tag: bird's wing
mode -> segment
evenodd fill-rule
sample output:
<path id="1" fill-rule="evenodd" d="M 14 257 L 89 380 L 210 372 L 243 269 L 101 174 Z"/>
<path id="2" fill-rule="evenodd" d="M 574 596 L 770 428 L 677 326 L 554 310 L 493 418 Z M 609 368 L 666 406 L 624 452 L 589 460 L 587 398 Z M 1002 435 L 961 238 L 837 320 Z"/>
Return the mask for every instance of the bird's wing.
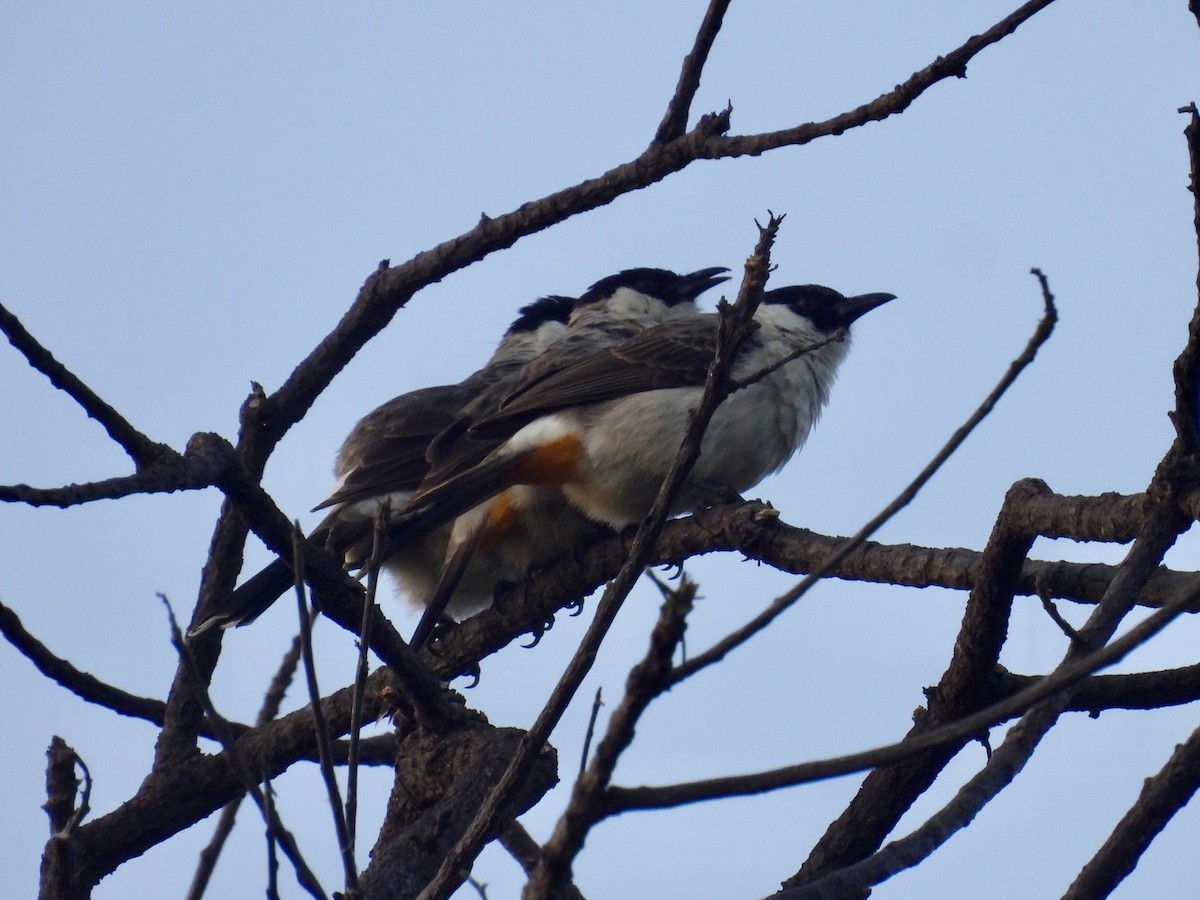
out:
<path id="1" fill-rule="evenodd" d="M 577 342 L 569 336 L 523 365 L 510 365 L 490 368 L 487 379 L 479 382 L 472 396 L 459 411 L 429 443 L 426 454 L 432 469 L 431 476 L 435 481 L 439 473 L 454 470 L 478 462 L 487 456 L 500 443 L 492 440 L 482 445 L 470 431 L 473 425 L 494 411 L 504 399 L 523 383 L 540 378 L 569 364 L 579 356 Z"/>
<path id="2" fill-rule="evenodd" d="M 415 489 L 428 472 L 427 450 L 432 440 L 453 422 L 464 404 L 471 399 L 471 388 L 462 384 L 427 388 L 397 397 L 377 409 L 361 420 L 347 439 L 339 458 L 338 467 L 341 482 L 337 490 L 322 502 L 317 509 Z"/>
<path id="3" fill-rule="evenodd" d="M 597 403 L 651 390 L 702 385 L 716 350 L 717 320 L 715 316 L 706 315 L 677 320 L 654 327 L 616 346 L 599 351 L 517 386 L 496 410 L 476 423 L 471 430 L 480 437 L 512 432 L 534 418 L 565 408 Z"/>

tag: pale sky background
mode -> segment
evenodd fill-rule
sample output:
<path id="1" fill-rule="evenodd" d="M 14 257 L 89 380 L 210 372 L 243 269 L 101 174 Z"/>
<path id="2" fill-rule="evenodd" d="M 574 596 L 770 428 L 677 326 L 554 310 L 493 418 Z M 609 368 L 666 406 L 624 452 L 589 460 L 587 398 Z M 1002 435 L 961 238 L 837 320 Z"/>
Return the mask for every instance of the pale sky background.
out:
<path id="1" fill-rule="evenodd" d="M 1170 440 L 1171 366 L 1196 298 L 1196 248 L 1180 105 L 1200 98 L 1200 40 L 1184 0 L 1062 0 L 971 64 L 968 79 L 939 83 L 900 118 L 759 158 L 707 162 L 517 244 L 419 294 L 344 372 L 277 450 L 265 484 L 288 514 L 300 516 L 327 492 L 334 451 L 356 418 L 397 393 L 458 379 L 482 362 L 516 307 L 543 293 L 578 293 L 597 278 L 632 265 L 740 267 L 768 210 L 785 213 L 772 284 L 823 282 L 848 293 L 891 291 L 900 299 L 863 320 L 829 409 L 803 454 L 752 493 L 772 501 L 791 524 L 850 534 L 898 492 L 974 408 L 1025 343 L 1042 310 L 1031 266 L 1043 267 L 1060 302 L 1061 325 L 1039 360 L 933 484 L 879 536 L 884 541 L 982 548 L 1008 485 L 1030 475 L 1067 494 L 1142 490 Z M 0 298 L 49 349 L 149 436 L 181 449 L 196 430 L 235 436 L 237 410 L 253 379 L 273 390 L 333 325 L 380 258 L 400 262 L 475 223 L 631 159 L 650 141 L 704 8 L 703 2 L 293 4 L 7 4 L 0 8 Z M 896 741 L 948 660 L 965 595 L 827 582 L 750 646 L 654 705 L 617 772 L 618 784 L 659 783 L 762 769 Z M 164 696 L 176 663 L 156 591 L 190 610 L 220 497 L 212 491 L 92 504 L 67 511 L 0 506 L 0 595 L 51 648 L 102 679 L 142 695 Z M 1194 706 L 1165 712 L 1067 716 L 1012 786 L 926 863 L 876 889 L 878 899 L 1057 897 L 1197 720 Z M 692 116 L 733 103 L 733 132 L 756 132 L 824 118 L 872 99 L 1014 9 L 1018 1 L 803 2 L 735 2 L 708 67 Z M 858 775 L 760 797 L 619 817 L 595 829 L 575 870 L 587 897 L 761 897 L 792 873 L 862 780 Z M 79 702 L 0 645 L 0 897 L 33 897 L 44 838 L 44 748 L 60 734 L 92 768 L 96 815 L 129 798 L 150 764 L 154 728 Z M 123 452 L 8 347 L 0 348 L 0 482 L 52 486 L 128 473 Z M 512 647 L 484 663 L 482 684 L 466 695 L 497 724 L 530 724 L 584 625 L 563 616 L 536 651 Z M 703 589 L 687 638 L 694 653 L 745 619 L 794 580 L 727 555 L 690 564 Z M 613 707 L 657 610 L 657 593 L 642 585 L 626 605 L 601 659 L 553 739 L 569 786 L 596 686 Z M 249 720 L 295 627 L 288 603 L 227 638 L 214 694 L 226 716 Z M 1176 818 L 1115 897 L 1184 897 L 1200 880 L 1195 806 Z M 97 898 L 182 896 L 211 824 L 203 824 L 125 866 L 98 887 Z M 340 888 L 340 868 L 315 768 L 302 764 L 278 782 L 281 811 L 328 890 Z M 1003 662 L 1019 673 L 1042 672 L 1061 657 L 1065 640 L 1035 602 L 1019 600 Z M 260 820 L 245 809 L 210 896 L 261 896 L 265 868 Z M 1200 628 L 1182 621 L 1122 665 L 1127 671 L 1194 663 Z M 916 826 L 984 762 L 978 744 L 965 750 L 897 832 Z M 475 871 L 493 899 L 517 896 L 521 873 L 503 851 L 487 850 Z M 325 626 L 318 647 L 326 689 L 351 679 L 352 640 Z M 1041 541 L 1034 556 L 1112 562 L 1123 549 Z M 391 774 L 374 771 L 360 833 L 374 837 Z M 545 838 L 567 794 L 564 785 L 523 821 Z M 1185 538 L 1168 559 L 1176 568 L 1197 568 L 1197 542 Z M 248 568 L 269 559 L 252 541 Z M 284 897 L 301 895 L 285 869 Z"/>

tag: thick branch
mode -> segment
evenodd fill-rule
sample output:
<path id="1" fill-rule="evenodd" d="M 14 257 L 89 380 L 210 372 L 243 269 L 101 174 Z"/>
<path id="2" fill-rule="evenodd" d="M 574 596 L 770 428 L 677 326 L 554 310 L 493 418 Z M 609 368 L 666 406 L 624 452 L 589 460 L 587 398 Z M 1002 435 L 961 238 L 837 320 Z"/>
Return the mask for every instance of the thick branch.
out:
<path id="1" fill-rule="evenodd" d="M 1086 900 L 1097 897 L 1107 897 L 1133 869 L 1151 842 L 1183 806 L 1187 804 L 1200 786 L 1200 728 L 1182 745 L 1177 746 L 1168 763 L 1153 778 L 1147 779 L 1136 803 L 1126 814 L 1103 845 L 1083 869 L 1064 896 L 1064 900 Z"/>
<path id="2" fill-rule="evenodd" d="M 970 594 L 949 665 L 936 688 L 928 692 L 929 709 L 918 710 L 913 727 L 905 739 L 927 733 L 988 705 L 991 699 L 990 682 L 1007 634 L 1008 620 L 1019 575 L 1036 535 L 1012 524 L 1027 501 L 1051 493 L 1044 483 L 1030 480 L 1017 483 L 1008 493 L 981 560 L 978 585 Z M 911 805 L 927 789 L 964 744 L 952 743 L 896 766 L 872 770 L 845 811 L 829 827 L 797 874 L 784 883 L 784 888 L 796 887 L 874 853 Z"/>
<path id="3" fill-rule="evenodd" d="M 523 734 L 516 729 L 491 727 L 479 714 L 467 712 L 459 726 L 449 731 L 411 730 L 400 744 L 395 780 L 385 821 L 371 855 L 371 862 L 360 877 L 364 900 L 412 898 L 430 881 L 458 835 L 468 827 L 481 803 L 502 777 L 519 746 Z M 545 748 L 536 757 L 518 788 L 505 802 L 501 818 L 506 823 L 534 805 L 557 782 L 557 757 L 551 748 Z"/>
<path id="4" fill-rule="evenodd" d="M 615 535 L 596 542 L 584 553 L 561 558 L 543 569 L 531 572 L 529 580 L 500 590 L 495 606 L 464 622 L 439 643 L 439 654 L 430 663 L 442 679 L 470 673 L 482 659 L 506 646 L 524 632 L 542 633 L 558 610 L 582 601 L 597 587 L 612 579 L 628 555 L 629 538 Z M 811 572 L 845 544 L 846 538 L 823 535 L 786 524 L 764 512 L 770 509 L 759 501 L 716 506 L 666 524 L 652 564 L 677 564 L 692 556 L 713 552 L 734 552 L 796 575 Z M 979 583 L 979 551 L 882 544 L 867 541 L 828 572 L 831 577 L 877 583 L 969 590 Z M 1028 508 L 1014 512 L 1022 527 L 1080 526 L 1070 534 L 1077 539 L 1120 539 L 1142 521 L 1146 495 L 1074 497 L 1053 494 L 1031 499 Z M 1055 598 L 1084 603 L 1098 603 L 1117 569 L 1098 563 L 1051 562 L 1027 560 L 1018 582 L 1018 594 L 1036 596 L 1039 584 Z M 1192 574 L 1160 567 L 1138 597 L 1140 605 L 1159 608 Z"/>

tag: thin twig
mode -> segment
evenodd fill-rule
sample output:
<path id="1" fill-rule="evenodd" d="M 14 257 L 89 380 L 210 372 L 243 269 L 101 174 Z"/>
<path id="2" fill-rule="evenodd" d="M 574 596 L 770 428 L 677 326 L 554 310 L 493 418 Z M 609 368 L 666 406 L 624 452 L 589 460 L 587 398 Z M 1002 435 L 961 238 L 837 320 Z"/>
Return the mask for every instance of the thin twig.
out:
<path id="1" fill-rule="evenodd" d="M 199 900 L 203 896 L 224 846 L 234 826 L 243 797 L 239 797 L 224 806 L 209 843 L 200 852 L 197 868 L 185 900 Z M 285 654 L 270 684 L 256 719 L 256 725 L 261 726 L 273 720 L 277 716 L 288 686 L 292 681 L 300 658 L 301 648 L 300 636 L 296 636 Z"/>
<path id="2" fill-rule="evenodd" d="M 1199 577 L 1190 590 L 1182 591 L 1172 600 L 1133 627 L 1119 639 L 1080 659 L 1060 668 L 1001 701 L 951 724 L 911 739 L 861 752 L 747 775 L 699 781 L 663 787 L 615 788 L 609 789 L 609 815 L 635 809 L 658 809 L 733 796 L 745 796 L 830 778 L 882 765 L 894 764 L 945 744 L 969 739 L 1071 686 L 1089 674 L 1117 662 L 1164 628 L 1200 597 Z"/>
<path id="3" fill-rule="evenodd" d="M 656 143 L 666 143 L 684 134 L 691 106 L 700 83 L 702 72 L 731 0 L 711 0 L 700 26 L 691 50 L 685 58 L 674 94 L 669 102 L 667 110 L 654 138 Z"/>
<path id="4" fill-rule="evenodd" d="M 685 581 L 666 597 L 651 635 L 647 651 L 627 677 L 625 694 L 610 719 L 604 736 L 589 767 L 576 781 L 569 801 L 542 853 L 539 863 L 524 892 L 525 900 L 557 897 L 569 879 L 572 863 L 580 851 L 590 829 L 605 816 L 605 794 L 620 756 L 633 741 L 635 726 L 650 704 L 666 688 L 673 657 L 685 632 L 687 617 L 693 607 L 697 586 L 695 582 Z"/>
<path id="5" fill-rule="evenodd" d="M 1043 607 L 1047 614 L 1054 623 L 1070 641 L 1074 642 L 1080 639 L 1077 631 L 1074 627 L 1059 611 L 1043 581 L 1036 582 L 1038 596 Z"/>
<path id="6" fill-rule="evenodd" d="M 304 553 L 300 550 L 305 538 L 297 521 L 293 533 L 293 558 L 295 562 L 295 588 L 300 626 L 302 656 L 320 761 L 320 769 L 329 802 L 343 866 L 347 892 L 357 891 L 357 871 L 332 758 L 331 738 L 321 702 L 312 644 L 312 624 L 316 612 L 310 610 L 306 597 L 303 568 Z"/>
<path id="7" fill-rule="evenodd" d="M 270 778 L 264 778 L 263 794 L 268 813 L 267 826 L 265 834 L 267 853 L 267 861 L 268 881 L 266 889 L 266 893 L 269 900 L 279 900 L 278 881 L 279 864 L 277 851 L 279 846 L 278 836 L 272 825 L 276 818 L 275 795 L 273 785 Z"/>
<path id="8" fill-rule="evenodd" d="M 602 706 L 602 687 L 598 686 L 594 698 L 583 744 L 580 761 L 579 772 L 582 775 L 586 768 L 596 723 Z"/>
<path id="9" fill-rule="evenodd" d="M 372 549 L 367 568 L 367 592 L 358 644 L 359 649 L 352 704 L 345 814 L 348 843 L 352 855 L 356 845 L 359 747 L 366 682 L 368 675 L 368 652 L 380 565 L 383 532 L 390 512 L 390 501 L 385 499 L 376 512 L 373 532 Z"/>
<path id="10" fill-rule="evenodd" d="M 206 688 L 200 685 L 197 694 L 223 746 L 225 761 L 240 783 L 257 805 L 271 834 L 275 836 L 295 870 L 298 882 L 311 896 L 323 900 L 326 896 L 315 875 L 305 862 L 292 834 L 282 823 L 272 805 L 265 797 L 240 750 L 227 722 L 217 711 Z M 158 594 L 167 610 L 172 642 L 184 665 L 190 672 L 193 668 L 190 648 L 185 641 L 168 598 L 162 594 Z"/>
<path id="11" fill-rule="evenodd" d="M 54 387 L 67 393 L 84 411 L 89 417 L 97 421 L 115 442 L 120 445 L 139 468 L 154 462 L 161 454 L 174 452 L 164 445 L 156 443 L 137 429 L 61 363 L 26 330 L 16 315 L 0 304 L 0 327 L 11 343 L 26 359 L 32 367 L 46 376 Z"/>

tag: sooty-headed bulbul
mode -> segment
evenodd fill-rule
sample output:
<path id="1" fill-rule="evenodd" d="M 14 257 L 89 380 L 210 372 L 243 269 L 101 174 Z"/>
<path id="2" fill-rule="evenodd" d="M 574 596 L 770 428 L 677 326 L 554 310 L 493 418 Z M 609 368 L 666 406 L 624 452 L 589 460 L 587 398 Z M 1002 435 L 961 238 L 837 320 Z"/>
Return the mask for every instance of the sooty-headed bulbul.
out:
<path id="1" fill-rule="evenodd" d="M 490 500 L 520 485 L 559 489 L 573 506 L 594 521 L 619 528 L 639 521 L 646 515 L 676 456 L 717 348 L 719 316 L 698 314 L 666 321 L 613 346 L 552 366 L 527 367 L 526 375 L 488 413 L 476 414 L 457 440 L 470 442 L 469 452 L 458 455 L 459 466 L 436 467 L 403 511 L 415 523 L 429 516 L 435 521 L 470 509 L 479 520 L 472 527 L 487 533 Z M 672 513 L 687 512 L 712 496 L 713 486 L 741 493 L 780 468 L 804 443 L 828 398 L 838 368 L 848 353 L 849 325 L 895 296 L 877 293 L 848 297 L 821 285 L 800 285 L 767 291 L 754 317 L 755 328 L 740 348 L 731 373 L 735 383 L 746 382 L 717 408 L 703 438 L 699 458 L 673 503 Z M 437 607 L 431 603 L 423 620 L 437 618 Z M 843 340 L 829 340 L 842 328 L 848 329 Z M 453 443 L 442 451 L 455 460 Z M 798 353 L 797 357 L 767 372 L 775 364 Z"/>

